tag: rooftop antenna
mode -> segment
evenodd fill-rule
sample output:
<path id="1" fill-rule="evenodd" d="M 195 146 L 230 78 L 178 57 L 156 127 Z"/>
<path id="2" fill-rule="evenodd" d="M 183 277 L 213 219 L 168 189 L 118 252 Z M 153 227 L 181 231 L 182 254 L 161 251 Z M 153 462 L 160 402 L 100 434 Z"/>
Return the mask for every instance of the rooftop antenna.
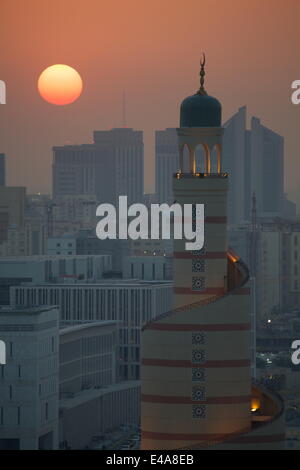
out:
<path id="1" fill-rule="evenodd" d="M 207 95 L 207 93 L 204 87 L 205 73 L 205 67 L 206 59 L 204 51 L 202 54 L 202 58 L 200 58 L 200 74 L 199 72 L 200 78 L 200 87 L 198 91 L 197 90 L 197 94 L 202 95 Z"/>
<path id="2" fill-rule="evenodd" d="M 127 127 L 126 116 L 126 102 L 125 91 L 123 91 L 122 102 L 122 113 L 123 127 L 125 128 Z"/>

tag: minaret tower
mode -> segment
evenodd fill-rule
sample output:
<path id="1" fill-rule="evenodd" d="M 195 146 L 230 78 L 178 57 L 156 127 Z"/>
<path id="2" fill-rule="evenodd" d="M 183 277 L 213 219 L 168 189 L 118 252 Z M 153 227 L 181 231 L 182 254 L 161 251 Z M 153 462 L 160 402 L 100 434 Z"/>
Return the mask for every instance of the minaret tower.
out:
<path id="1" fill-rule="evenodd" d="M 141 449 L 165 449 L 248 448 L 275 447 L 284 440 L 282 429 L 282 405 L 258 387 L 251 386 L 251 333 L 249 275 L 247 267 L 227 246 L 227 207 L 228 175 L 222 172 L 222 146 L 221 105 L 217 99 L 207 95 L 204 87 L 205 61 L 203 56 L 200 73 L 200 88 L 196 93 L 183 101 L 180 110 L 180 126 L 177 130 L 180 156 L 180 169 L 174 176 L 173 191 L 176 204 L 204 204 L 205 235 L 203 249 L 196 251 L 187 251 L 185 245 L 187 240 L 174 240 L 174 306 L 172 310 L 154 318 L 144 326 L 141 337 Z M 197 149 L 200 145 L 202 149 L 205 171 L 199 171 L 196 166 Z M 258 411 L 259 415 L 255 422 L 253 413 Z M 198 219 L 194 210 L 193 221 Z"/>
<path id="2" fill-rule="evenodd" d="M 185 251 L 186 240 L 174 240 L 174 306 L 186 305 L 202 299 L 224 295 L 227 289 L 227 208 L 228 174 L 221 171 L 222 146 L 222 138 L 224 130 L 221 126 L 221 105 L 217 99 L 207 95 L 204 85 L 205 67 L 205 56 L 202 57 L 200 75 L 200 87 L 196 94 L 188 97 L 182 102 L 180 110 L 180 126 L 177 130 L 179 145 L 179 160 L 180 168 L 173 182 L 174 199 L 180 204 L 204 204 L 205 225 L 204 246 L 201 251 Z M 205 160 L 205 172 L 199 172 L 196 165 L 196 155 L 197 149 L 202 149 L 202 155 Z M 194 208 L 193 217 L 197 215 Z"/>

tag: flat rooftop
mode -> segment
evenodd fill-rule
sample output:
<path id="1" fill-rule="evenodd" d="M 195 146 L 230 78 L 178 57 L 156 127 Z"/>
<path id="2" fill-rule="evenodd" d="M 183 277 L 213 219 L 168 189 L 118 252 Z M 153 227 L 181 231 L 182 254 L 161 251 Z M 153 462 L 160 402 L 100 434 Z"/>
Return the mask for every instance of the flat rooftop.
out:
<path id="1" fill-rule="evenodd" d="M 123 280 L 112 278 L 114 279 L 107 279 L 95 282 L 91 282 L 89 283 L 77 281 L 73 283 L 50 283 L 46 282 L 44 283 L 27 283 L 25 282 L 18 286 L 12 286 L 12 288 L 27 287 L 31 288 L 44 287 L 52 287 L 85 288 L 113 288 L 136 287 L 151 287 L 172 286 L 172 281 L 164 280 L 158 281 L 134 280 Z"/>
<path id="2" fill-rule="evenodd" d="M 53 306 L 0 306 L 0 315 L 21 314 L 28 314 L 37 315 L 44 312 L 51 311 L 51 310 L 59 308 L 59 307 L 55 305 Z"/>
<path id="3" fill-rule="evenodd" d="M 113 326 L 117 324 L 119 322 L 115 321 L 100 321 L 94 322 L 96 321 L 93 321 L 85 323 L 69 326 L 62 326 L 60 329 L 60 335 L 65 335 L 78 331 L 89 329 L 96 327 L 100 327 Z"/>

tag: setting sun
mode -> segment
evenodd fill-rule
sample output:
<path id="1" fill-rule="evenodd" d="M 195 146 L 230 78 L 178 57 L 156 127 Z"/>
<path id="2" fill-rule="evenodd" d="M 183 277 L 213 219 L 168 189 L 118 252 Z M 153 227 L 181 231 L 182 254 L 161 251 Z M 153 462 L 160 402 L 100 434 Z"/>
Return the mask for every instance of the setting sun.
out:
<path id="1" fill-rule="evenodd" d="M 81 94 L 83 85 L 82 80 L 78 72 L 73 68 L 67 65 L 61 64 L 57 64 L 49 67 L 42 72 L 38 80 L 38 90 L 43 99 L 48 102 L 55 105 L 66 105 L 75 101 Z"/>

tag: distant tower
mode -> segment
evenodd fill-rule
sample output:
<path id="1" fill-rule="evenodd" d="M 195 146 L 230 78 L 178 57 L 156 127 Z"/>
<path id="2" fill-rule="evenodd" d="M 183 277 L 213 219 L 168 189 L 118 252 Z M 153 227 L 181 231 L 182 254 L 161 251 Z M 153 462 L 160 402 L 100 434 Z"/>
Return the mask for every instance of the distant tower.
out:
<path id="1" fill-rule="evenodd" d="M 178 130 L 180 171 L 174 175 L 173 184 L 174 199 L 180 204 L 204 204 L 205 216 L 205 242 L 202 251 L 185 251 L 186 240 L 174 240 L 174 306 L 173 310 L 157 317 L 145 325 L 142 333 L 141 370 L 141 407 L 142 449 L 155 449 L 250 448 L 258 449 L 270 445 L 272 449 L 284 440 L 282 429 L 282 405 L 278 404 L 257 387 L 251 387 L 250 305 L 249 276 L 248 270 L 239 257 L 227 249 L 227 209 L 228 175 L 221 170 L 222 146 L 221 105 L 217 99 L 207 95 L 204 87 L 205 57 L 201 63 L 199 91 L 182 102 L 180 112 L 180 126 Z M 260 425 L 258 420 L 257 428 L 253 427 L 254 418 L 252 414 L 257 408 L 270 424 L 258 430 L 259 436 L 255 435 Z M 205 172 L 198 172 L 196 166 L 196 152 L 199 145 L 203 147 L 205 159 Z M 184 170 L 185 150 L 187 146 L 188 171 Z M 215 153 L 217 162 L 212 161 Z M 271 401 L 273 409 L 268 408 Z M 193 219 L 198 216 L 194 212 Z M 277 418 L 277 426 L 273 425 Z"/>
<path id="2" fill-rule="evenodd" d="M 5 158 L 6 158 L 4 153 L 0 153 L 0 186 L 5 186 L 6 184 L 6 169 Z"/>
<path id="3" fill-rule="evenodd" d="M 250 265 L 250 272 L 252 276 L 256 276 L 257 258 L 257 217 L 256 200 L 256 196 L 255 192 L 253 192 L 252 199 L 251 220 L 250 244 L 250 251 L 249 255 Z"/>
<path id="4" fill-rule="evenodd" d="M 201 253 L 185 252 L 185 240 L 174 240 L 174 290 L 174 306 L 186 305 L 198 300 L 200 295 L 203 299 L 215 295 L 223 295 L 227 288 L 227 204 L 228 182 L 227 174 L 221 173 L 222 137 L 224 130 L 221 126 L 221 105 L 218 100 L 208 95 L 204 88 L 204 68 L 205 60 L 202 61 L 200 75 L 200 88 L 195 95 L 190 96 L 182 102 L 180 112 L 180 127 L 177 131 L 179 146 L 179 173 L 173 180 L 173 187 L 174 199 L 182 205 L 186 203 L 198 204 L 204 204 L 205 216 L 205 245 Z M 196 165 L 196 152 L 199 147 L 204 148 L 205 162 L 205 173 L 198 173 Z M 212 166 L 216 167 L 216 172 L 212 173 Z M 212 161 L 213 153 L 216 158 L 216 162 Z M 187 166 L 189 173 L 183 173 Z M 184 157 L 188 158 L 188 162 L 184 162 Z M 185 156 L 185 147 L 188 151 Z"/>

